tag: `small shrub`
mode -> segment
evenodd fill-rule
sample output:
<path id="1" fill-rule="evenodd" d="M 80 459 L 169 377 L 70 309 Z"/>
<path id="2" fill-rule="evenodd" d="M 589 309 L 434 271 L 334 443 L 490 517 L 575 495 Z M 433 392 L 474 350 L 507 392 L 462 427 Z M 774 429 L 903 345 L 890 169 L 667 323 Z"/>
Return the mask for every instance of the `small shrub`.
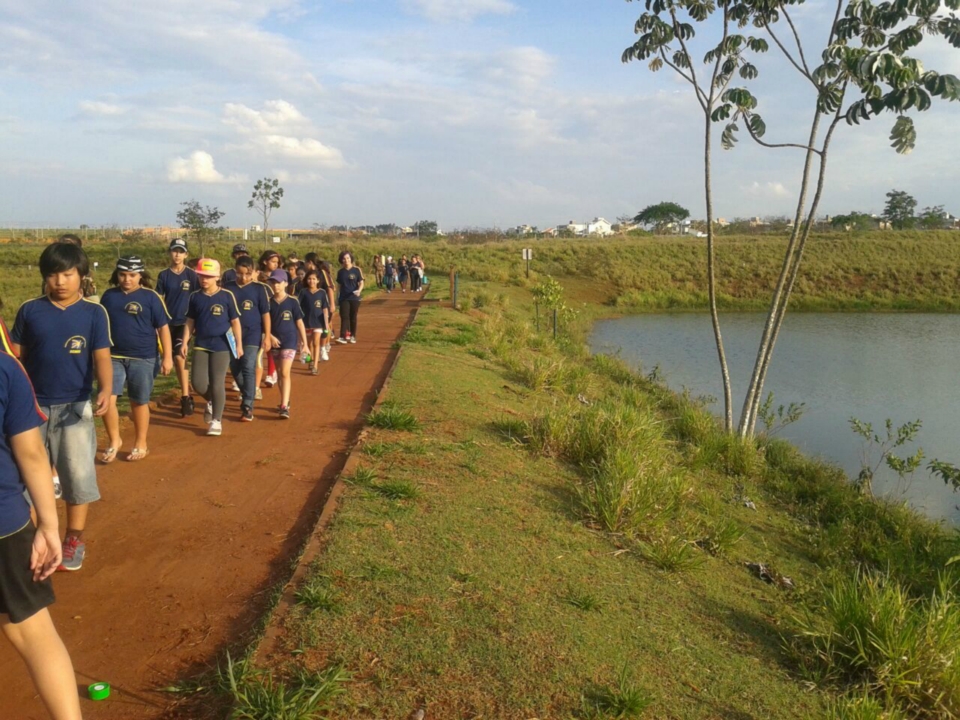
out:
<path id="1" fill-rule="evenodd" d="M 907 720 L 907 716 L 895 708 L 887 710 L 879 700 L 865 691 L 862 695 L 848 695 L 830 703 L 827 709 L 826 720 Z"/>
<path id="2" fill-rule="evenodd" d="M 330 612 L 339 611 L 342 605 L 335 590 L 331 587 L 326 577 L 319 576 L 311 579 L 302 585 L 297 591 L 295 595 L 297 602 L 313 610 L 320 610 Z"/>
<path id="3" fill-rule="evenodd" d="M 491 423 L 492 429 L 499 435 L 509 440 L 521 443 L 526 443 L 530 437 L 530 424 L 523 419 L 510 416 L 502 416 Z"/>
<path id="4" fill-rule="evenodd" d="M 674 536 L 659 536 L 647 541 L 639 543 L 640 553 L 642 557 L 660 569 L 669 572 L 687 572 L 695 569 L 703 563 L 703 554 L 693 545 L 682 538 Z"/>
<path id="5" fill-rule="evenodd" d="M 367 421 L 371 426 L 386 429 L 404 431 L 414 431 L 419 429 L 419 422 L 415 416 L 410 412 L 391 405 L 384 405 L 370 413 L 367 417 Z"/>
<path id="6" fill-rule="evenodd" d="M 484 292 L 479 292 L 472 297 L 471 306 L 474 309 L 481 309 L 488 306 L 490 303 L 490 299 L 488 294 Z"/>
<path id="7" fill-rule="evenodd" d="M 630 680 L 627 670 L 624 666 L 620 673 L 615 687 L 590 686 L 584 693 L 582 699 L 582 715 L 587 718 L 599 720 L 610 718 L 619 719 L 639 718 L 652 703 L 650 696 L 641 688 Z"/>
<path id="8" fill-rule="evenodd" d="M 230 690 L 234 701 L 231 719 L 239 720 L 311 720 L 326 708 L 331 700 L 344 692 L 343 686 L 351 677 L 339 667 L 332 667 L 318 673 L 311 673 L 300 669 L 289 682 L 275 679 L 273 675 L 265 672 L 245 671 L 242 676 L 235 672 L 237 666 L 232 664 L 227 668 Z"/>
<path id="9" fill-rule="evenodd" d="M 345 478 L 346 481 L 351 484 L 361 486 L 368 486 L 376 480 L 376 475 L 373 470 L 358 465 L 352 475 Z"/>
<path id="10" fill-rule="evenodd" d="M 730 519 L 719 519 L 708 525 L 706 535 L 696 543 L 699 547 L 712 555 L 718 556 L 724 555 L 738 542 L 743 538 L 744 531 L 736 522 Z"/>

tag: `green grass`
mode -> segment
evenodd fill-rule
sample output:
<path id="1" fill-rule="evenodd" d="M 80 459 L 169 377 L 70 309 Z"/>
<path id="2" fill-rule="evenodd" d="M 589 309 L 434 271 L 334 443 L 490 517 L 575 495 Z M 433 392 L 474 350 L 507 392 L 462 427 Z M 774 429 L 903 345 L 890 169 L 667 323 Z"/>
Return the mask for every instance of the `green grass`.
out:
<path id="1" fill-rule="evenodd" d="M 415 416 L 410 412 L 394 406 L 384 404 L 380 408 L 376 409 L 367 416 L 368 424 L 373 427 L 390 430 L 411 431 L 416 431 L 419 427 L 419 422 Z"/>

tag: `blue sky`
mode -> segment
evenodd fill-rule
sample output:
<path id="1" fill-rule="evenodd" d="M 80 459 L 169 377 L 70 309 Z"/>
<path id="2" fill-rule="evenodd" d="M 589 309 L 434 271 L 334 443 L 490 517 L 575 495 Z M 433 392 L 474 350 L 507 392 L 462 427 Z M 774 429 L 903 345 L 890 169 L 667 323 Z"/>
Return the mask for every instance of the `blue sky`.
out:
<path id="1" fill-rule="evenodd" d="M 71 2 L 0 0 L 0 192 L 0 225 L 171 224 L 181 201 L 192 199 L 221 207 L 231 227 L 258 221 L 245 204 L 257 177 L 280 177 L 287 193 L 271 224 L 282 227 L 438 220 L 444 229 L 473 226 L 548 225 L 635 213 L 648 204 L 672 199 L 703 215 L 699 111 L 686 87 L 667 71 L 652 75 L 643 64 L 619 62 L 642 4 L 611 0 L 256 0 L 81 0 Z M 907 189 L 923 206 L 942 204 L 960 214 L 957 124 L 959 105 L 938 107 L 918 117 L 919 147 L 909 157 L 896 156 L 886 142 L 892 117 L 837 134 L 824 212 L 879 211 L 890 188 Z M 727 217 L 791 213 L 801 162 L 796 152 L 760 150 L 743 141 L 734 152 L 716 153 L 716 214 Z M 759 89 L 771 140 L 795 141 L 801 136 L 810 101 L 784 61 L 772 54 L 763 59 Z M 960 54 L 937 42 L 921 54 L 929 67 L 960 75 Z M 820 36 L 826 4 L 810 1 L 798 15 L 804 35 Z"/>

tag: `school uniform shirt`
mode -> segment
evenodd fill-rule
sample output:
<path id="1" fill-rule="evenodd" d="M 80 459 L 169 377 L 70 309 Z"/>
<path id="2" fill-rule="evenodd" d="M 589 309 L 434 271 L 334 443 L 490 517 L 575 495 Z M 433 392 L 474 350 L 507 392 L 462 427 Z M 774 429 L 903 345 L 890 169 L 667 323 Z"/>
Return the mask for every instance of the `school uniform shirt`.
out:
<path id="1" fill-rule="evenodd" d="M 170 324 L 176 326 L 186 324 L 187 312 L 191 295 L 200 289 L 196 273 L 193 269 L 186 267 L 180 274 L 175 273 L 169 268 L 162 270 L 158 276 L 156 288 L 157 293 L 164 299 L 168 312 L 171 318 Z"/>
<path id="2" fill-rule="evenodd" d="M 234 295 L 228 290 L 220 289 L 211 295 L 198 291 L 190 295 L 186 317 L 194 321 L 195 350 L 210 352 L 230 351 L 230 347 L 226 335 L 231 329 L 232 320 L 240 318 L 240 312 Z"/>
<path id="3" fill-rule="evenodd" d="M 12 535 L 25 527 L 30 521 L 30 510 L 23 493 L 25 488 L 10 446 L 11 437 L 41 426 L 47 419 L 39 409 L 30 381 L 23 367 L 12 355 L 0 353 L 0 539 Z"/>
<path id="4" fill-rule="evenodd" d="M 11 344 L 11 340 L 9 332 L 2 318 L 0 318 L 0 352 L 4 352 L 10 355 L 13 355 Z"/>
<path id="5" fill-rule="evenodd" d="M 297 320 L 304 320 L 304 314 L 296 299 L 288 295 L 282 302 L 278 302 L 275 297 L 270 300 L 271 334 L 280 340 L 280 349 L 297 349 L 299 334 L 297 326 Z"/>
<path id="6" fill-rule="evenodd" d="M 352 294 L 358 289 L 363 278 L 361 270 L 355 266 L 350 269 L 342 268 L 338 271 L 337 278 L 337 282 L 340 287 L 340 293 L 338 299 L 338 303 L 342 303 L 345 299 L 354 298 L 360 298 Z"/>
<path id="7" fill-rule="evenodd" d="M 18 311 L 11 335 L 13 342 L 21 346 L 21 360 L 32 382 L 39 403 L 43 406 L 59 405 L 89 400 L 92 392 L 95 367 L 93 351 L 110 348 L 112 344 L 109 319 L 103 305 L 84 299 L 79 300 L 66 307 L 61 307 L 45 296 L 24 302 Z"/>
<path id="8" fill-rule="evenodd" d="M 329 309 L 329 301 L 327 291 L 320 289 L 314 292 L 304 288 L 299 295 L 299 303 L 305 319 L 305 324 L 307 328 L 314 329 L 326 329 L 326 324 L 324 318 L 324 309 Z"/>
<path id="9" fill-rule="evenodd" d="M 142 287 L 127 293 L 116 286 L 105 291 L 99 303 L 107 310 L 111 325 L 111 332 L 114 342 L 111 352 L 111 357 L 154 360 L 158 353 L 157 330 L 168 325 L 171 319 L 163 300 L 155 291 Z"/>
<path id="10" fill-rule="evenodd" d="M 224 289 L 230 292 L 235 296 L 240 312 L 240 319 L 243 343 L 248 346 L 260 345 L 263 332 L 263 321 L 262 316 L 270 313 L 270 306 L 269 302 L 270 290 L 266 285 L 253 281 L 242 287 L 235 283 L 224 284 Z"/>
<path id="11" fill-rule="evenodd" d="M 235 268 L 229 268 L 222 274 L 221 279 L 221 286 L 225 288 L 228 284 L 237 283 L 237 276 Z"/>
<path id="12" fill-rule="evenodd" d="M 397 272 L 396 265 L 393 263 L 387 263 L 385 267 L 385 277 L 392 277 L 396 276 Z"/>

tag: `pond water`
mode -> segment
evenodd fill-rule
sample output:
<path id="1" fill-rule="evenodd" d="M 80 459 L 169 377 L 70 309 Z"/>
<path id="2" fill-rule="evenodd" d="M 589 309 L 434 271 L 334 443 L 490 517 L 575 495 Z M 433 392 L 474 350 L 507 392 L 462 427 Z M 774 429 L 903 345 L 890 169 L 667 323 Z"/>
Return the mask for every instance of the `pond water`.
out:
<path id="1" fill-rule="evenodd" d="M 786 317 L 763 392 L 774 391 L 775 405 L 805 402 L 803 418 L 779 433 L 810 455 L 824 457 L 855 477 L 860 470 L 860 440 L 849 427 L 853 416 L 881 430 L 888 417 L 896 426 L 919 418 L 924 423 L 916 440 L 927 456 L 960 465 L 960 316 L 936 314 L 795 314 Z M 590 339 L 593 352 L 616 355 L 646 373 L 658 366 L 665 381 L 674 389 L 688 388 L 693 395 L 709 395 L 718 399 L 711 409 L 722 414 L 722 386 L 709 316 L 699 314 L 664 314 L 633 316 L 597 322 Z M 960 495 L 927 472 L 926 459 L 906 489 L 898 488 L 896 475 L 886 468 L 878 472 L 875 487 L 878 493 L 895 493 L 930 517 L 960 524 Z M 739 414 L 765 318 L 764 314 L 721 314 L 721 326 L 733 384 L 735 421 Z"/>

